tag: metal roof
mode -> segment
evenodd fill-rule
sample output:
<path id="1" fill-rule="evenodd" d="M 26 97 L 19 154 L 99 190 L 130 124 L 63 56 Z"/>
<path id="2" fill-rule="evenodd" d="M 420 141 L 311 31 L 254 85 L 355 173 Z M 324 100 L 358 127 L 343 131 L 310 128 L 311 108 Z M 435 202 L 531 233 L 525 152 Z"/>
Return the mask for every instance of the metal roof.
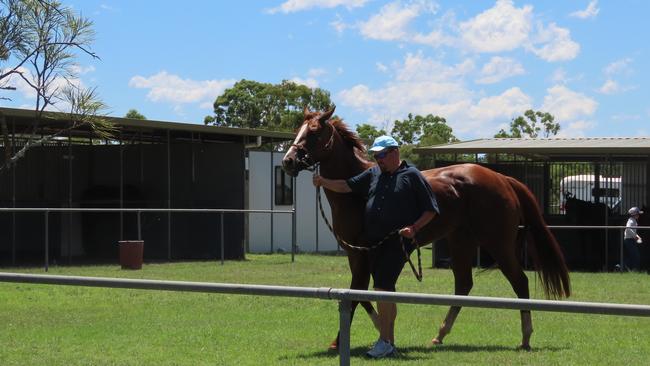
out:
<path id="1" fill-rule="evenodd" d="M 212 126 L 207 126 L 203 124 L 186 123 L 151 120 L 144 120 L 114 117 L 105 117 L 121 130 L 122 136 L 140 134 L 160 135 L 169 131 L 173 136 L 182 136 L 192 134 L 200 134 L 202 139 L 218 141 L 240 141 L 259 136 L 266 141 L 270 140 L 277 141 L 292 140 L 295 136 L 293 132 L 271 131 L 259 129 L 239 128 Z M 6 108 L 0 107 L 0 111 L 16 123 L 17 132 L 26 127 L 31 131 L 31 121 L 34 117 L 35 110 Z M 68 113 L 46 112 L 54 117 L 46 120 L 43 124 L 44 132 L 60 129 L 68 123 Z M 90 131 L 81 129 L 73 132 L 73 135 L 81 136 L 88 135 Z M 9 129 L 13 129 L 10 124 Z"/>
<path id="2" fill-rule="evenodd" d="M 436 145 L 428 147 L 419 147 L 413 150 L 418 153 L 427 155 L 436 154 L 449 154 L 505 153 L 516 154 L 532 154 L 552 156 L 587 156 L 610 155 L 650 155 L 650 137 L 594 137 L 592 138 L 546 138 L 540 139 L 518 138 L 490 138 L 473 140 L 447 144 Z"/>

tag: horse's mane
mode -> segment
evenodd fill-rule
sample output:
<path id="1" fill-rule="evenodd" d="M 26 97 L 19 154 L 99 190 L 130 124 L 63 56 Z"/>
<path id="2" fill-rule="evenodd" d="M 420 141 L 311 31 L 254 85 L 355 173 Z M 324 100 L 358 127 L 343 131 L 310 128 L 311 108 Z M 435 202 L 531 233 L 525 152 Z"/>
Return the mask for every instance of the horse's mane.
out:
<path id="1" fill-rule="evenodd" d="M 353 131 L 344 123 L 342 119 L 338 118 L 333 118 L 335 119 L 330 120 L 330 123 L 335 129 L 346 145 L 350 146 L 354 150 L 354 154 L 361 163 L 364 168 L 367 168 L 375 164 L 367 160 L 366 148 L 363 142 L 357 134 Z"/>
<path id="2" fill-rule="evenodd" d="M 355 147 L 362 152 L 367 151 L 362 141 L 357 134 L 353 131 L 345 124 L 343 120 L 339 118 L 334 119 L 330 120 L 330 124 L 334 127 L 345 143 L 352 147 Z"/>

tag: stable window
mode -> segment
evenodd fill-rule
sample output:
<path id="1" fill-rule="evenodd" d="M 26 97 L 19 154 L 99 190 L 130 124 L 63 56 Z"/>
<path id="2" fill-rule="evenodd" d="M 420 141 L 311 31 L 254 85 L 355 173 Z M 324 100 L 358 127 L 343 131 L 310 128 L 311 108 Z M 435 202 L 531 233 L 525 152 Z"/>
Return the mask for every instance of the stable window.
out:
<path id="1" fill-rule="evenodd" d="M 275 205 L 293 205 L 293 179 L 288 175 L 284 172 L 280 166 L 275 166 Z"/>

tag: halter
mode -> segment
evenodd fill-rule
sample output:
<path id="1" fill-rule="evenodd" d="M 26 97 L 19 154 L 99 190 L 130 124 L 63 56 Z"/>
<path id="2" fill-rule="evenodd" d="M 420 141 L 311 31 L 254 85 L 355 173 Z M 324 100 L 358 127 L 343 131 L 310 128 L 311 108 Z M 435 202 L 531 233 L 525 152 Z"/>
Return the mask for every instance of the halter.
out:
<path id="1" fill-rule="evenodd" d="M 313 172 L 315 171 L 320 162 L 318 161 L 313 161 L 309 153 L 301 143 L 294 143 L 289 146 L 294 147 L 299 151 L 303 151 L 305 156 L 300 157 L 296 154 L 295 160 L 300 163 L 306 166 L 306 170 Z M 333 150 L 334 137 L 336 129 L 333 125 L 328 124 L 331 129 L 330 137 L 328 141 L 324 146 L 322 150 L 326 152 Z"/>

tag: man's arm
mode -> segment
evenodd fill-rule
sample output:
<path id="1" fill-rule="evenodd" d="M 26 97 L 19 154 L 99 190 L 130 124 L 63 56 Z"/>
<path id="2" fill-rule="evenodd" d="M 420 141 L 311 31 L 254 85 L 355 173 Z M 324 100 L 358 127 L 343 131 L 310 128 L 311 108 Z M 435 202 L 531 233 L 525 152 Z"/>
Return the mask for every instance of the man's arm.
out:
<path id="1" fill-rule="evenodd" d="M 348 184 L 346 180 L 338 179 L 330 179 L 324 178 L 318 174 L 314 174 L 313 179 L 313 184 L 317 187 L 321 186 L 332 191 L 340 193 L 348 193 L 352 191 Z"/>
<path id="2" fill-rule="evenodd" d="M 405 237 L 410 239 L 414 238 L 418 231 L 428 224 L 437 214 L 433 211 L 425 211 L 412 225 L 402 228 L 399 232 L 399 234 Z"/>

